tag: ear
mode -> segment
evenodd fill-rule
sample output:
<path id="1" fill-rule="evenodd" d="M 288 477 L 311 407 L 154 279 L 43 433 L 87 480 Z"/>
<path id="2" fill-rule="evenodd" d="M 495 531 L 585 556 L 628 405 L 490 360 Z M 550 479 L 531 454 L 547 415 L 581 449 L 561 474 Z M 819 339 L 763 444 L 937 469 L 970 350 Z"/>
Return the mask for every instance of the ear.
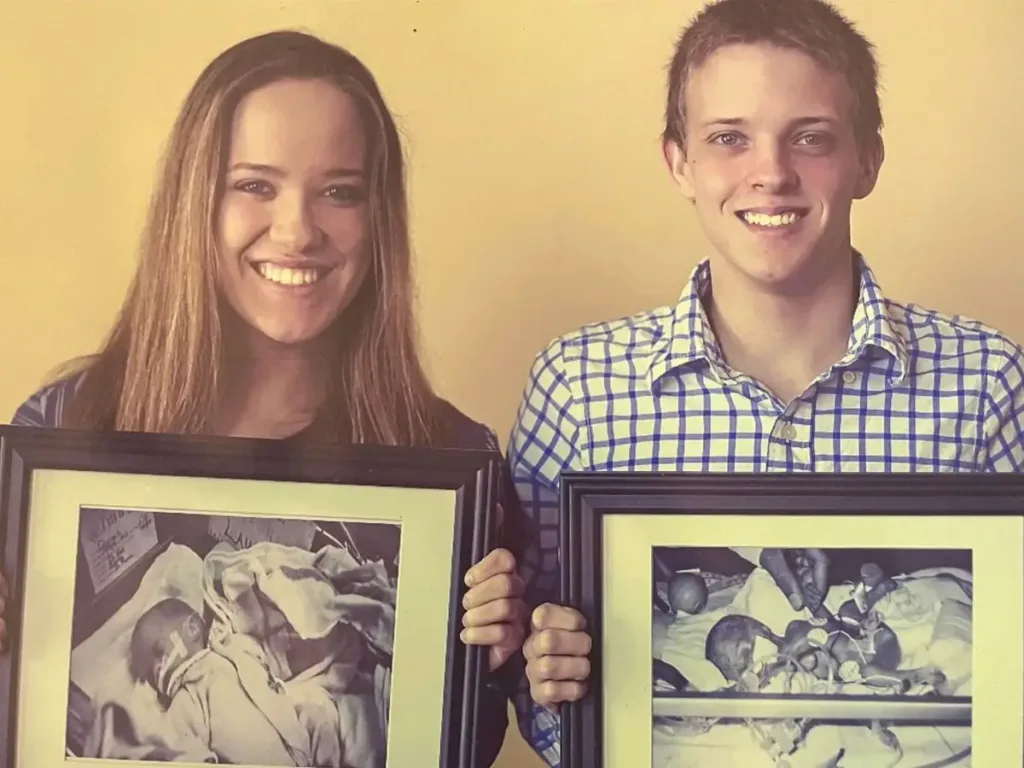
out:
<path id="1" fill-rule="evenodd" d="M 665 139 L 662 146 L 663 156 L 673 179 L 680 188 L 684 196 L 692 201 L 695 197 L 694 186 L 692 180 L 692 173 L 688 163 L 685 149 L 673 139 Z"/>
<path id="2" fill-rule="evenodd" d="M 884 143 L 880 134 L 876 134 L 873 141 L 860 151 L 860 176 L 854 190 L 854 199 L 858 200 L 866 198 L 873 190 L 877 182 L 881 167 L 884 160 Z"/>

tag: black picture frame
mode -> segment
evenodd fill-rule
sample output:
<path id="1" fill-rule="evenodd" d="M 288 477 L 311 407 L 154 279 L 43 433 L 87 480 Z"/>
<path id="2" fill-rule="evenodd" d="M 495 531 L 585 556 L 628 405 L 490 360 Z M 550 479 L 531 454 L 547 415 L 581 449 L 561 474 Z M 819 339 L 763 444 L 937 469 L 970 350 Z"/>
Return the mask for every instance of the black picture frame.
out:
<path id="1" fill-rule="evenodd" d="M 476 764 L 476 720 L 486 668 L 486 652 L 479 647 L 464 645 L 460 640 L 465 572 L 496 546 L 496 513 L 502 456 L 496 451 L 401 447 L 301 445 L 289 441 L 123 433 L 102 433 L 6 426 L 0 426 L 0 565 L 8 581 L 9 591 L 5 616 L 8 626 L 8 652 L 0 658 L 0 768 L 30 768 L 16 762 L 18 723 L 17 700 L 21 662 L 33 651 L 18 640 L 25 607 L 21 599 L 27 567 L 26 543 L 34 474 L 41 470 L 74 470 L 119 475 L 155 475 L 176 478 L 213 478 L 330 485 L 446 490 L 455 492 L 452 577 L 449 590 L 440 768 L 473 768 Z M 389 743 L 401 734 L 387 733 Z"/>
<path id="2" fill-rule="evenodd" d="M 603 695 L 602 670 L 607 660 L 602 658 L 604 583 L 615 576 L 604 572 L 602 522 L 610 515 L 714 515 L 719 514 L 808 516 L 835 515 L 854 516 L 917 515 L 940 516 L 987 516 L 1024 518 L 1024 475 L 982 473 L 964 474 L 874 474 L 723 473 L 590 471 L 562 473 L 560 484 L 560 587 L 562 604 L 581 612 L 592 640 L 587 694 L 579 701 L 561 705 L 561 765 L 565 768 L 613 768 L 604 761 Z M 971 697 L 928 703 L 900 712 L 893 706 L 888 711 L 898 719 L 964 723 L 971 719 Z M 726 697 L 713 694 L 687 694 L 687 698 L 721 703 Z M 681 698 L 681 694 L 652 692 L 652 715 L 657 698 Z M 854 716 L 848 713 L 834 719 L 852 721 Z M 872 696 L 838 698 L 870 700 Z M 1019 555 L 1024 559 L 1024 540 Z M 1015 760 L 1007 753 L 1007 764 Z"/>

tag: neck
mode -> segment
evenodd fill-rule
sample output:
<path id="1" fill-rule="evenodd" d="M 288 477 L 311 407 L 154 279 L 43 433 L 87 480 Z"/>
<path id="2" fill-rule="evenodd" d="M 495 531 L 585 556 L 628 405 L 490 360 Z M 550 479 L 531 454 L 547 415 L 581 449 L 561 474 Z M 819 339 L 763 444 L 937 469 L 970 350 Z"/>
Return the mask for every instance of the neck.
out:
<path id="1" fill-rule="evenodd" d="M 736 273 L 728 270 L 712 271 L 712 295 L 707 299 L 709 318 L 723 354 L 730 367 L 762 383 L 781 400 L 788 403 L 804 392 L 810 383 L 841 358 L 847 349 L 859 285 L 856 279 L 851 257 L 834 270 L 802 286 L 788 287 L 783 291 L 751 290 L 751 286 Z"/>
<path id="2" fill-rule="evenodd" d="M 313 345 L 281 345 L 252 330 L 249 343 L 242 354 L 229 356 L 226 362 L 224 394 L 217 424 L 217 433 L 229 436 L 265 438 L 285 438 L 300 432 L 311 424 L 324 400 L 327 369 L 325 354 Z"/>

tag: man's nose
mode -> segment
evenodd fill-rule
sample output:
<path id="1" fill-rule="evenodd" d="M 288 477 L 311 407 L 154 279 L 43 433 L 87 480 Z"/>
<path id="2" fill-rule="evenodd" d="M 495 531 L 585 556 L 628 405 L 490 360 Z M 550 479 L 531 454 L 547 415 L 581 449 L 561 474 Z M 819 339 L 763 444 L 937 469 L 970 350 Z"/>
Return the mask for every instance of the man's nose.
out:
<path id="1" fill-rule="evenodd" d="M 773 142 L 761 144 L 755 148 L 752 157 L 752 165 L 749 177 L 749 181 L 752 187 L 775 193 L 788 190 L 794 186 L 797 180 L 797 176 L 788 147 Z"/>

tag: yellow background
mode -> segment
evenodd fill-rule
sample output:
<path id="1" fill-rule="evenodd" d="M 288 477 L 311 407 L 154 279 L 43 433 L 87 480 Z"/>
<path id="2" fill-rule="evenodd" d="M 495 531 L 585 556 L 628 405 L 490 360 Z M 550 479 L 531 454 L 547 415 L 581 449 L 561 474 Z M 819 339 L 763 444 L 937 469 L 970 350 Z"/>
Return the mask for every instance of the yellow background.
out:
<path id="1" fill-rule="evenodd" d="M 687 203 L 680 198 L 661 161 L 659 146 L 667 61 L 677 32 L 700 4 L 695 0 L 175 0 L 26 1 L 1 4 L 0 65 L 4 80 L 0 134 L 0 260 L 4 282 L 0 294 L 0 419 L 6 418 L 56 363 L 95 348 L 113 319 L 132 271 L 134 252 L 159 153 L 180 101 L 203 66 L 220 51 L 246 36 L 280 27 L 302 27 L 349 47 L 373 69 L 407 138 L 422 328 L 428 365 L 441 392 L 468 413 L 507 435 L 532 357 L 552 337 L 582 324 L 672 302 L 706 247 Z M 1024 2 L 1009 0 L 841 0 L 840 5 L 879 47 L 888 156 L 874 195 L 854 209 L 854 237 L 892 297 L 977 317 L 1023 340 L 1020 169 L 1024 167 L 1024 99 L 1020 99 Z M 513 728 L 499 767 L 530 768 L 535 765 Z"/>

